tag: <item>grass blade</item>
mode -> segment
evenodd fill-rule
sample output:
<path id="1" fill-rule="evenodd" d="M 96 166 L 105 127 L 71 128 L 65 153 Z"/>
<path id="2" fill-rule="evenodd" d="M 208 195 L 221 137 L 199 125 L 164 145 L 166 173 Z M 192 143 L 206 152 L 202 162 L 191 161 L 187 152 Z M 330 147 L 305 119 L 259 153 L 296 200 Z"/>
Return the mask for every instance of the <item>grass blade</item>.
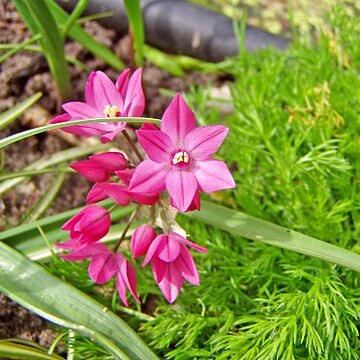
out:
<path id="1" fill-rule="evenodd" d="M 290 250 L 317 258 L 343 266 L 356 271 L 360 272 L 360 255 L 350 251 L 331 244 L 277 225 L 216 204 L 204 201 L 202 204 L 202 210 L 198 212 L 187 213 L 188 216 L 194 219 L 202 221 L 210 225 L 226 231 L 236 236 L 240 236 L 249 239 L 263 242 L 270 245 Z"/>
<path id="2" fill-rule="evenodd" d="M 34 35 L 41 34 L 42 38 L 38 40 L 43 50 L 52 74 L 57 84 L 62 101 L 64 101 L 70 98 L 71 92 L 70 78 L 67 64 L 65 58 L 64 43 L 55 21 L 47 5 L 45 0 L 14 0 L 14 4 L 32 33 Z"/>
<path id="3" fill-rule="evenodd" d="M 145 36 L 144 33 L 144 29 L 142 13 L 139 0 L 124 0 L 124 3 L 129 22 L 130 28 L 130 32 L 133 40 L 133 44 L 135 49 L 135 62 L 137 67 L 141 67 L 143 64 L 143 60 L 144 40 Z"/>
<path id="4" fill-rule="evenodd" d="M 104 118 L 86 119 L 70 121 L 66 122 L 47 125 L 24 131 L 20 133 L 14 134 L 5 138 L 0 140 L 0 149 L 5 147 L 11 144 L 26 138 L 48 131 L 76 125 L 81 125 L 93 123 L 108 122 L 117 122 L 140 123 L 144 122 L 153 123 L 160 123 L 160 119 L 137 117 L 113 117 L 115 118 L 110 117 Z"/>
<path id="5" fill-rule="evenodd" d="M 4 128 L 17 118 L 25 111 L 29 108 L 41 98 L 42 94 L 41 92 L 38 92 L 25 100 L 19 103 L 10 109 L 0 114 L 0 130 Z"/>
<path id="6" fill-rule="evenodd" d="M 64 360 L 64 358 L 56 354 L 51 354 L 51 355 L 47 353 L 47 349 L 43 348 L 43 349 L 29 345 L 18 343 L 12 341 L 0 340 L 0 356 L 3 356 L 7 358 L 19 359 L 38 360 Z"/>
<path id="7" fill-rule="evenodd" d="M 115 69 L 119 71 L 123 70 L 125 66 L 121 60 L 110 50 L 105 46 L 101 44 L 94 39 L 89 35 L 77 24 L 73 24 L 69 30 L 68 36 L 82 45 L 93 54 L 98 57 L 104 60 L 108 64 Z M 47 2 L 50 10 L 53 16 L 59 27 L 63 27 L 67 23 L 69 16 L 56 2 L 52 0 L 48 0 Z"/>
<path id="8" fill-rule="evenodd" d="M 0 242 L 0 290 L 18 303 L 42 317 L 58 325 L 71 329 L 91 338 L 109 351 L 116 359 L 145 359 L 149 360 L 157 358 L 147 346 L 128 325 L 112 312 L 105 309 L 102 305 L 72 286 L 52 275 L 44 268 L 28 259 L 10 247 Z"/>

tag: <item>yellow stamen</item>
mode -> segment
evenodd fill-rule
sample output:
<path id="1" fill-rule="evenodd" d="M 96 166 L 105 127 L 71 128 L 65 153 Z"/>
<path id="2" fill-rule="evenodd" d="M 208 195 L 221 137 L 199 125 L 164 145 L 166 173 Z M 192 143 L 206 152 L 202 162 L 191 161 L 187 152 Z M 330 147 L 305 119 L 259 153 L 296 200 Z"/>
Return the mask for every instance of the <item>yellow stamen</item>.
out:
<path id="1" fill-rule="evenodd" d="M 172 160 L 172 164 L 176 165 L 183 162 L 187 164 L 188 162 L 189 164 L 189 154 L 184 151 L 178 151 L 174 156 Z"/>
<path id="2" fill-rule="evenodd" d="M 103 111 L 106 117 L 116 117 L 118 112 L 119 112 L 119 108 L 115 105 L 106 105 Z"/>

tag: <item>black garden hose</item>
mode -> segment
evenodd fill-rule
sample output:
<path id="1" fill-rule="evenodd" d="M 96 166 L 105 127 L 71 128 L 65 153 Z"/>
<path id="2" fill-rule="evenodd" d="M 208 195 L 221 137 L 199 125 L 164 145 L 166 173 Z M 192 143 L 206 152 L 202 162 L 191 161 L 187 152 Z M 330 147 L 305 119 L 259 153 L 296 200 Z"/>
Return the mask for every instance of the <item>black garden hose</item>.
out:
<path id="1" fill-rule="evenodd" d="M 217 62 L 231 56 L 237 55 L 239 51 L 238 42 L 235 35 L 231 19 L 220 14 L 182 0 L 140 0 L 144 22 L 146 42 L 151 45 L 167 52 L 172 53 L 192 56 L 203 60 Z M 85 15 L 95 14 L 101 12 L 111 11 L 115 15 L 99 21 L 104 26 L 113 29 L 121 34 L 125 34 L 128 30 L 128 25 L 125 8 L 121 0 L 90 0 Z M 272 46 L 282 50 L 286 48 L 288 44 L 287 40 L 251 26 L 246 26 L 244 42 L 247 50 L 252 51 L 262 48 Z M 77 0 L 57 0 L 65 9 L 71 11 L 76 4 Z"/>

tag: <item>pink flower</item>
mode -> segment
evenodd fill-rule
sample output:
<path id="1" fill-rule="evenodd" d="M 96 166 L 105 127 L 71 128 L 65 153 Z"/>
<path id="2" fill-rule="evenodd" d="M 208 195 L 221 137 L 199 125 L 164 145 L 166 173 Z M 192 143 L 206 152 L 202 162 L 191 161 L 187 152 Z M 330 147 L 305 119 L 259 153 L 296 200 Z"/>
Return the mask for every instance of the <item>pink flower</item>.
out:
<path id="1" fill-rule="evenodd" d="M 97 243 L 89 244 L 83 247 L 77 247 L 74 241 L 72 245 L 57 244 L 57 246 L 63 249 L 73 251 L 72 253 L 58 255 L 61 257 L 70 261 L 78 261 L 90 258 L 88 270 L 89 275 L 92 280 L 99 284 L 103 284 L 109 281 L 114 275 L 116 278 L 116 286 L 120 297 L 125 306 L 128 306 L 126 295 L 126 290 L 127 288 L 139 304 L 140 300 L 136 292 L 137 279 L 135 269 L 131 263 L 129 263 L 121 253 L 112 253 L 105 244 Z"/>
<path id="2" fill-rule="evenodd" d="M 141 129 L 137 131 L 139 141 L 149 158 L 138 165 L 129 185 L 129 190 L 145 194 L 151 192 L 159 193 L 167 188 L 172 200 L 173 205 L 181 211 L 187 211 L 192 203 L 194 208 L 198 208 L 196 195 L 198 191 L 209 193 L 216 191 L 235 187 L 235 183 L 225 163 L 212 157 L 222 143 L 228 132 L 228 127 L 218 125 L 197 127 L 194 115 L 181 96 L 177 94 L 165 112 L 161 122 L 161 130 Z"/>
<path id="3" fill-rule="evenodd" d="M 147 253 L 149 247 L 155 238 L 156 234 L 155 230 L 151 226 L 146 224 L 142 224 L 135 230 L 132 236 L 130 245 L 131 251 L 133 255 L 133 258 L 137 258 Z"/>
<path id="4" fill-rule="evenodd" d="M 100 206 L 94 205 L 87 207 L 83 209 L 64 224 L 61 229 L 70 231 L 70 239 L 76 242 L 81 245 L 92 243 L 97 241 L 104 237 L 108 233 L 111 223 L 110 215 L 106 209 Z"/>
<path id="5" fill-rule="evenodd" d="M 130 180 L 133 175 L 134 169 L 125 169 L 121 170 L 115 171 L 115 175 L 119 178 L 120 182 L 97 182 L 92 188 L 88 194 L 86 200 L 86 204 L 97 202 L 105 199 L 109 197 L 118 204 L 122 206 L 128 206 L 132 200 L 139 204 L 146 205 L 153 205 L 159 201 L 159 195 L 155 193 L 141 194 L 129 190 L 128 187 Z"/>
<path id="6" fill-rule="evenodd" d="M 138 68 L 129 78 L 130 70 L 128 69 L 124 70 L 119 76 L 115 84 L 108 78 L 106 74 L 100 71 L 93 72 L 90 74 L 85 87 L 85 102 L 70 102 L 63 104 L 63 108 L 67 113 L 58 116 L 51 120 L 50 123 L 56 123 L 79 119 L 111 117 L 133 117 L 142 116 L 145 106 L 145 99 L 141 84 L 141 79 L 142 69 Z M 107 142 L 113 140 L 115 136 L 126 128 L 126 122 L 111 122 L 107 123 L 96 123 L 62 128 L 64 131 L 82 136 L 101 136 L 102 142 Z"/>
<path id="7" fill-rule="evenodd" d="M 169 303 L 173 303 L 176 299 L 185 280 L 194 285 L 199 285 L 199 276 L 193 259 L 187 247 L 191 247 L 200 252 L 207 252 L 206 249 L 186 239 L 174 232 L 171 231 L 169 235 L 162 234 L 157 236 L 148 247 L 143 264 L 143 267 L 151 261 L 154 277 L 161 291 Z M 146 243 L 150 238 L 144 237 Z"/>
<path id="8" fill-rule="evenodd" d="M 69 166 L 89 180 L 95 182 L 104 182 L 108 180 L 111 174 L 118 170 L 123 170 L 128 167 L 128 163 L 123 154 L 116 152 L 107 152 L 91 156 L 90 156 L 88 160 L 82 160 L 74 163 Z"/>

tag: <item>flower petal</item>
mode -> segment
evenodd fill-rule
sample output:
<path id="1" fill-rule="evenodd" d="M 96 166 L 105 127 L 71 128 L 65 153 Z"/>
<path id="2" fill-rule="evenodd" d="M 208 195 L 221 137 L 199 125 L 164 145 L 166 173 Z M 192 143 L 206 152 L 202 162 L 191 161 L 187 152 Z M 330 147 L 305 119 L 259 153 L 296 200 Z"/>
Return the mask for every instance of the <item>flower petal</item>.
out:
<path id="1" fill-rule="evenodd" d="M 124 102 L 124 116 L 142 116 L 145 108 L 145 99 L 142 87 L 141 81 L 142 71 L 141 67 L 134 72 L 130 78 L 128 85 Z"/>
<path id="2" fill-rule="evenodd" d="M 130 249 L 131 247 L 131 253 L 133 254 L 133 258 L 137 258 L 138 257 L 146 254 L 148 250 L 150 245 L 156 237 L 156 233 L 153 227 L 147 224 L 142 224 L 135 230 L 131 238 Z"/>
<path id="3" fill-rule="evenodd" d="M 156 256 L 152 258 L 151 264 L 154 277 L 157 283 L 161 282 L 162 281 L 166 271 L 167 263 L 161 260 Z"/>
<path id="4" fill-rule="evenodd" d="M 161 245 L 158 247 L 157 252 L 157 256 L 162 260 L 166 262 L 172 262 L 176 260 L 176 259 L 180 254 L 180 243 L 174 239 L 167 237 L 167 241 L 163 241 Z"/>
<path id="5" fill-rule="evenodd" d="M 174 170 L 169 172 L 167 176 L 165 181 L 167 190 L 168 190 L 176 208 L 183 212 L 185 212 L 189 207 L 193 199 L 198 188 L 198 184 L 195 177 L 193 173 L 188 171 L 178 171 Z"/>
<path id="6" fill-rule="evenodd" d="M 155 130 L 137 130 L 136 133 L 140 144 L 147 154 L 150 159 L 154 161 L 159 163 L 168 161 L 169 159 L 172 144 L 170 139 L 164 132 Z"/>
<path id="7" fill-rule="evenodd" d="M 77 162 L 76 162 L 69 165 L 69 167 L 73 169 L 78 173 L 85 177 L 87 179 L 93 182 L 102 182 L 106 181 L 109 177 L 109 173 L 104 169 L 99 166 L 99 165 L 88 160 L 82 160 Z"/>
<path id="8" fill-rule="evenodd" d="M 94 281 L 99 284 L 103 284 L 110 280 L 111 277 L 115 274 L 117 267 L 117 263 L 114 254 L 109 251 L 109 254 L 103 254 L 96 256 L 92 257 L 89 266 L 88 271 L 90 278 Z"/>
<path id="9" fill-rule="evenodd" d="M 119 92 L 122 98 L 125 99 L 126 93 L 128 86 L 129 81 L 130 69 L 125 69 L 125 70 L 121 72 L 116 81 L 115 85 Z"/>
<path id="10" fill-rule="evenodd" d="M 107 195 L 109 197 L 115 201 L 118 204 L 122 206 L 128 206 L 131 201 L 131 199 L 127 192 L 127 190 L 123 185 L 115 183 L 102 183 L 98 185 Z"/>
<path id="11" fill-rule="evenodd" d="M 141 267 L 145 267 L 148 263 L 154 256 L 154 255 L 157 251 L 159 247 L 163 246 L 164 243 L 166 243 L 167 237 L 167 235 L 161 234 L 157 236 L 150 245 L 147 252 Z"/>
<path id="12" fill-rule="evenodd" d="M 103 117 L 104 115 L 95 108 L 91 106 L 88 104 L 81 102 L 69 102 L 62 105 L 63 109 L 73 118 L 85 119 Z"/>
<path id="13" fill-rule="evenodd" d="M 199 285 L 200 281 L 197 269 L 194 261 L 191 254 L 188 249 L 184 246 L 182 246 L 180 255 L 176 260 L 176 264 L 175 264 L 181 273 L 184 279 L 193 285 Z"/>
<path id="14" fill-rule="evenodd" d="M 119 170 L 123 170 L 127 168 L 128 166 L 128 162 L 122 153 L 118 152 L 106 152 L 98 154 L 89 157 L 89 159 L 95 161 L 103 168 L 107 171 L 107 172 L 112 173 Z"/>
<path id="15" fill-rule="evenodd" d="M 129 185 L 129 191 L 138 193 L 143 194 L 150 194 L 159 193 L 165 189 L 165 179 L 168 172 L 166 165 L 162 163 L 158 163 L 151 160 L 145 160 L 139 164 L 136 168 Z"/>
<path id="16" fill-rule="evenodd" d="M 96 77 L 96 72 L 94 71 L 92 71 L 89 76 L 86 83 L 85 88 L 85 99 L 86 103 L 93 107 L 96 107 L 95 99 L 94 80 L 95 75 Z"/>
<path id="17" fill-rule="evenodd" d="M 174 263 L 167 263 L 166 270 L 163 278 L 158 284 L 158 285 L 163 294 L 169 303 L 173 303 L 177 299 L 184 280 L 179 270 Z"/>
<path id="18" fill-rule="evenodd" d="M 169 237 L 175 238 L 178 241 L 200 252 L 207 253 L 208 250 L 205 248 L 181 236 L 175 232 L 173 231 L 171 231 L 169 235 Z"/>
<path id="19" fill-rule="evenodd" d="M 196 123 L 195 116 L 182 97 L 180 93 L 177 94 L 168 107 L 165 111 L 162 118 L 161 125 L 161 131 L 165 132 L 170 138 L 174 145 L 179 144 L 184 144 L 185 138 L 188 133 L 196 127 Z"/>
<path id="20" fill-rule="evenodd" d="M 197 160 L 205 160 L 210 159 L 213 154 L 218 150 L 226 136 L 228 132 L 228 128 L 224 126 L 218 125 L 214 125 L 212 126 L 206 126 L 198 127 L 194 129 L 189 133 L 187 135 L 185 139 L 185 144 L 186 148 L 190 151 L 192 156 Z"/>
<path id="21" fill-rule="evenodd" d="M 96 71 L 96 76 L 94 76 L 93 83 L 94 89 L 96 89 L 96 93 L 95 100 L 97 110 L 102 113 L 107 105 L 114 106 L 114 105 L 118 107 L 121 113 L 124 105 L 123 100 L 118 89 L 116 87 L 106 74 L 100 71 Z"/>
<path id="22" fill-rule="evenodd" d="M 217 160 L 208 160 L 204 161 L 198 161 L 196 167 L 193 171 L 200 187 L 203 192 L 208 193 L 224 189 L 234 188 L 236 185 L 233 178 L 226 165 L 223 161 Z"/>
<path id="23" fill-rule="evenodd" d="M 102 189 L 100 185 L 101 184 L 95 183 L 88 193 L 86 199 L 86 204 L 91 204 L 105 199 L 109 197 L 108 196 Z"/>

